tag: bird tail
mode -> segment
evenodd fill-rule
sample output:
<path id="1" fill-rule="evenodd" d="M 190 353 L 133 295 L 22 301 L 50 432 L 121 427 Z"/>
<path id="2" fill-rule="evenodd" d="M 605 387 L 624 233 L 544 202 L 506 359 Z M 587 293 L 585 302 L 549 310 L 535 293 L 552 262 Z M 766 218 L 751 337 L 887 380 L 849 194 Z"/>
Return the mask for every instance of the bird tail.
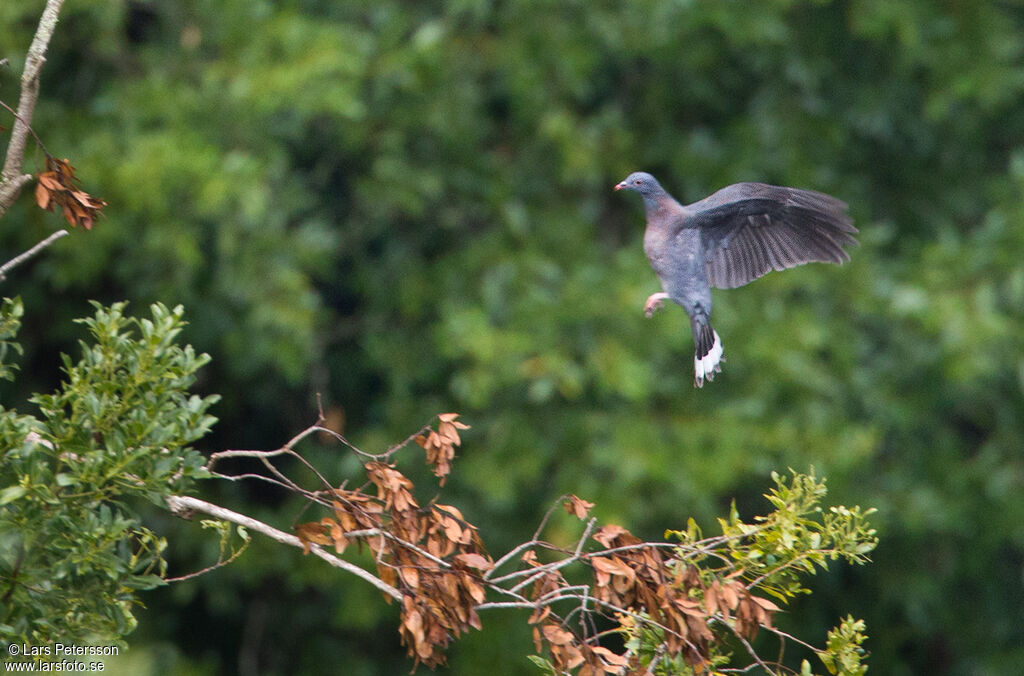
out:
<path id="1" fill-rule="evenodd" d="M 722 343 L 716 331 L 711 328 L 710 324 L 696 321 L 692 321 L 692 328 L 696 347 L 695 351 L 694 364 L 695 375 L 694 380 L 694 387 L 702 388 L 705 380 L 712 381 L 716 373 L 721 371 L 720 362 L 724 360 Z"/>

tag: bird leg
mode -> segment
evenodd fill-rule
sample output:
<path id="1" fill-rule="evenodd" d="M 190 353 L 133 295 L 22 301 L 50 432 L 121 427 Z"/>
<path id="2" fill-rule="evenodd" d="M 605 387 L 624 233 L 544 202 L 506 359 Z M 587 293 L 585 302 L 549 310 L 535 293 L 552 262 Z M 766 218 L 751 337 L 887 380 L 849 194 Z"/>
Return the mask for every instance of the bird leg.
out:
<path id="1" fill-rule="evenodd" d="M 663 292 L 651 294 L 646 301 L 643 309 L 644 311 L 645 317 L 650 318 L 656 312 L 662 308 L 664 300 L 669 298 L 668 294 Z"/>

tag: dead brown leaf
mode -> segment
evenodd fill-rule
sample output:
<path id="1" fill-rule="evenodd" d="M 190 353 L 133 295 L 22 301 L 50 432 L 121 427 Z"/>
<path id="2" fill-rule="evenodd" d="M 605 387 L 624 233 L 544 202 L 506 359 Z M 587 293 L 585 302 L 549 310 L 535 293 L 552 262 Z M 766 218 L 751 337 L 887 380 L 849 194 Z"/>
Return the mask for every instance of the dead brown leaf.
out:
<path id="1" fill-rule="evenodd" d="M 108 204 L 102 200 L 93 197 L 79 188 L 74 168 L 67 159 L 62 160 L 47 156 L 46 161 L 46 170 L 39 175 L 35 193 L 35 197 L 38 207 L 52 212 L 55 207 L 59 207 L 63 216 L 72 227 L 81 226 L 88 230 L 92 228 L 101 211 Z"/>
<path id="2" fill-rule="evenodd" d="M 541 629 L 546 640 L 552 645 L 568 645 L 575 639 L 574 635 L 570 632 L 564 630 L 552 623 L 542 625 Z"/>
<path id="3" fill-rule="evenodd" d="M 310 544 L 324 545 L 328 545 L 332 544 L 332 540 L 326 532 L 323 524 L 319 522 L 310 522 L 301 524 L 295 527 L 296 535 L 302 543 L 304 554 L 308 554 L 310 550 Z"/>
<path id="4" fill-rule="evenodd" d="M 568 514 L 573 514 L 578 518 L 582 520 L 587 516 L 594 503 L 583 500 L 572 493 L 563 504 Z"/>
<path id="5" fill-rule="evenodd" d="M 481 571 L 486 571 L 492 569 L 494 564 L 490 559 L 477 553 L 469 552 L 459 554 L 454 557 L 454 561 L 467 567 L 474 568 Z"/>

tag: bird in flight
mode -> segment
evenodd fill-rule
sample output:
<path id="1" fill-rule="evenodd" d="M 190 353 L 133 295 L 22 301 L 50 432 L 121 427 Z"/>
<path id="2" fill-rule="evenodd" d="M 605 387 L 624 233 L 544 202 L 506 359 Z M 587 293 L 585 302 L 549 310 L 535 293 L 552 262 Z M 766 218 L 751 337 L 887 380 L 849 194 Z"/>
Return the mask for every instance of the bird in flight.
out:
<path id="1" fill-rule="evenodd" d="M 693 204 L 681 205 L 649 173 L 635 172 L 615 186 L 615 190 L 629 190 L 641 194 L 646 212 L 645 252 L 660 282 L 663 291 L 650 295 L 643 308 L 649 318 L 669 299 L 682 306 L 690 318 L 695 343 L 694 386 L 699 388 L 721 370 L 723 348 L 721 339 L 710 323 L 712 308 L 711 288 L 736 288 L 775 270 L 782 270 L 810 262 L 842 263 L 850 259 L 843 246 L 858 244 L 853 234 L 858 232 L 847 212 L 847 205 L 836 198 L 814 191 L 747 182 L 728 186 Z"/>

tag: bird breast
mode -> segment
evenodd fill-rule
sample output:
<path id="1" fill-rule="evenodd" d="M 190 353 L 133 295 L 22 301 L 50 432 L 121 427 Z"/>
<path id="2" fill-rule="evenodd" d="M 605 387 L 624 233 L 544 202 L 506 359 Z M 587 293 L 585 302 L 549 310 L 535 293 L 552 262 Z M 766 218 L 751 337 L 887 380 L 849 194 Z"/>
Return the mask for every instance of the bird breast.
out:
<path id="1" fill-rule="evenodd" d="M 668 233 L 658 228 L 648 227 L 645 232 L 644 239 L 644 251 L 653 268 L 657 271 L 666 261 L 670 245 Z"/>

